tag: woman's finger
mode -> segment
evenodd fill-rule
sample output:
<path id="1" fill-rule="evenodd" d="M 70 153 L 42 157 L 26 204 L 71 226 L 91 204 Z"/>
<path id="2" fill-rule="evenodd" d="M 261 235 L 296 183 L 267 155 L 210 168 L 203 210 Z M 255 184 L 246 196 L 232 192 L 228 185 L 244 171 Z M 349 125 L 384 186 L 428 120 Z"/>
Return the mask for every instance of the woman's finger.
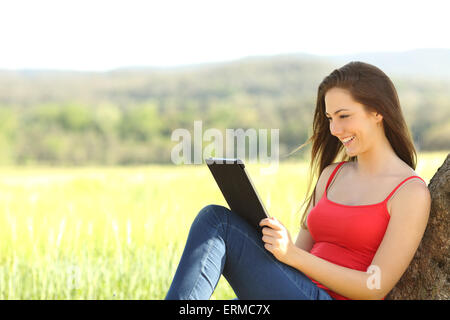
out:
<path id="1" fill-rule="evenodd" d="M 268 235 L 273 237 L 280 238 L 281 236 L 279 232 L 273 229 L 268 227 L 264 227 L 262 230 L 263 235 Z"/>
<path id="2" fill-rule="evenodd" d="M 266 249 L 270 252 L 274 251 L 273 250 L 273 246 L 271 244 L 267 243 L 265 244 L 264 245 L 265 249 Z"/>
<path id="3" fill-rule="evenodd" d="M 276 229 L 281 230 L 285 229 L 284 228 L 284 225 L 275 217 L 273 217 L 273 222 L 272 222 L 274 226 L 275 224 L 276 228 Z"/>
<path id="4" fill-rule="evenodd" d="M 270 236 L 264 235 L 262 238 L 262 239 L 265 243 L 272 244 L 274 243 L 275 240 L 276 239 Z"/>
<path id="5" fill-rule="evenodd" d="M 267 226 L 275 230 L 282 230 L 278 221 L 273 218 L 264 218 L 266 219 L 262 219 L 260 223 L 260 226 Z"/>

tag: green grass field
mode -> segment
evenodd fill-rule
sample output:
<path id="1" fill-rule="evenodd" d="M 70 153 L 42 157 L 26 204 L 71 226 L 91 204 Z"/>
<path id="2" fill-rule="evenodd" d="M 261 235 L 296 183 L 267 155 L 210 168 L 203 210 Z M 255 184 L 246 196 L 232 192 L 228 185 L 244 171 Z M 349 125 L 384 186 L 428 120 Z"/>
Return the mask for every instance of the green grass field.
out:
<path id="1" fill-rule="evenodd" d="M 191 223 L 199 210 L 207 204 L 226 204 L 207 167 L 203 165 L 180 166 L 154 166 L 123 168 L 0 168 L 0 299 L 163 299 L 172 279 L 183 249 Z M 287 163 L 281 165 L 277 173 L 273 175 L 261 175 L 257 165 L 246 166 L 269 212 L 281 220 L 289 229 L 294 240 L 297 233 L 300 219 L 298 210 L 306 191 L 307 163 Z M 428 182 L 446 157 L 447 152 L 420 154 L 416 172 Z M 223 276 L 211 299 L 229 299 L 236 297 Z"/>

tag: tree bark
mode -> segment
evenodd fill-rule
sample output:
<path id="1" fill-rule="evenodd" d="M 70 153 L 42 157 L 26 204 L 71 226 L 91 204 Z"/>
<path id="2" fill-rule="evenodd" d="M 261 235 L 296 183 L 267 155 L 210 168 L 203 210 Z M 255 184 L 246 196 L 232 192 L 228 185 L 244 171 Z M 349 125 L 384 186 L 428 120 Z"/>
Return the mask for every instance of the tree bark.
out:
<path id="1" fill-rule="evenodd" d="M 428 186 L 432 198 L 431 209 L 428 223 L 423 238 L 411 263 L 401 279 L 386 297 L 386 300 L 408 299 L 412 299 L 416 300 L 420 299 L 447 300 L 450 298 L 449 250 L 450 246 L 449 227 L 450 197 L 450 153 L 443 164 L 434 175 Z"/>

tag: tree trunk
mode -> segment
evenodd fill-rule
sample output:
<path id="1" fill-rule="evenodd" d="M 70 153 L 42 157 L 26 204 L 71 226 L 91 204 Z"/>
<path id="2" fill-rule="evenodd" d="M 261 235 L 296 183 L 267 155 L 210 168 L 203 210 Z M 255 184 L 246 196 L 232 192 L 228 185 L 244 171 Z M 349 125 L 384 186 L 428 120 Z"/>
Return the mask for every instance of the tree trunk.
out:
<path id="1" fill-rule="evenodd" d="M 386 297 L 386 299 L 443 299 L 448 300 L 450 297 L 450 287 L 449 282 L 450 278 L 449 251 L 450 244 L 449 229 L 450 195 L 450 153 L 443 164 L 438 170 L 431 180 L 428 186 L 432 198 L 431 209 L 428 223 L 423 238 L 411 263 L 401 279 Z"/>

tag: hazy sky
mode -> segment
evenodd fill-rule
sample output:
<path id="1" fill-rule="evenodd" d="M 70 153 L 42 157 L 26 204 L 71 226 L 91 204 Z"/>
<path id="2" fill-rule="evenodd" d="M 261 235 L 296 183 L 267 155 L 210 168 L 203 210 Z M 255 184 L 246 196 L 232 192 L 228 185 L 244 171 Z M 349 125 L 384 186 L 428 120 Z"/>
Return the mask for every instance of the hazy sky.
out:
<path id="1" fill-rule="evenodd" d="M 6 69 L 25 68 L 41 68 L 87 70 L 106 70 L 123 66 L 164 66 L 230 60 L 251 55 L 265 55 L 300 52 L 327 55 L 373 51 L 400 51 L 419 48 L 450 48 L 448 5 L 449 1 L 402 1 L 398 0 L 356 1 L 337 0 L 327 1 L 308 0 L 302 1 L 198 0 L 176 1 L 172 0 L 148 1 L 126 0 L 122 1 L 84 0 L 41 0 L 37 1 L 11 0 L 0 0 L 0 68 Z"/>

